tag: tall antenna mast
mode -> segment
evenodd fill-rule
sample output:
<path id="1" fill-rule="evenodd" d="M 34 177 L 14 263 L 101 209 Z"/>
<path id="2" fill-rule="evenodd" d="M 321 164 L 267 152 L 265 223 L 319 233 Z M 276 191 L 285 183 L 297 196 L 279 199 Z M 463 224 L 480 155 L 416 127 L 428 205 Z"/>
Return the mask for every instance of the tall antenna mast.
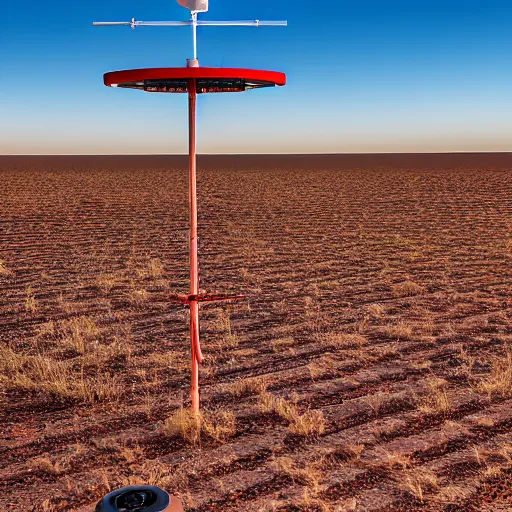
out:
<path id="1" fill-rule="evenodd" d="M 137 21 L 133 17 L 131 21 L 121 22 L 93 22 L 93 26 L 116 26 L 121 25 L 129 26 L 133 29 L 142 26 L 192 26 L 193 52 L 193 59 L 197 61 L 197 26 L 246 26 L 250 27 L 269 26 L 287 26 L 287 21 L 264 21 L 258 20 L 240 21 L 198 21 L 198 14 L 203 13 L 208 11 L 208 0 L 177 0 L 177 3 L 191 11 L 191 17 L 190 21 Z"/>
<path id="2" fill-rule="evenodd" d="M 187 93 L 189 108 L 189 201 L 190 223 L 189 254 L 190 280 L 190 293 L 186 295 L 170 295 L 170 301 L 181 303 L 190 309 L 191 367 L 191 406 L 194 413 L 199 414 L 199 365 L 203 360 L 199 337 L 199 302 L 243 299 L 244 295 L 200 294 L 199 289 L 197 222 L 196 155 L 196 104 L 197 94 L 220 92 L 242 92 L 250 89 L 286 85 L 286 76 L 279 72 L 244 69 L 199 67 L 197 56 L 197 46 L 196 31 L 198 26 L 287 26 L 287 21 L 197 21 L 197 14 L 208 11 L 208 0 L 177 0 L 179 4 L 191 11 L 191 20 L 186 22 L 176 21 L 148 22 L 132 20 L 128 22 L 93 22 L 94 26 L 128 25 L 133 29 L 139 26 L 192 26 L 194 55 L 194 59 L 187 59 L 187 68 L 160 68 L 140 69 L 110 72 L 104 75 L 104 84 L 111 87 L 138 89 L 149 92 L 174 93 Z"/>

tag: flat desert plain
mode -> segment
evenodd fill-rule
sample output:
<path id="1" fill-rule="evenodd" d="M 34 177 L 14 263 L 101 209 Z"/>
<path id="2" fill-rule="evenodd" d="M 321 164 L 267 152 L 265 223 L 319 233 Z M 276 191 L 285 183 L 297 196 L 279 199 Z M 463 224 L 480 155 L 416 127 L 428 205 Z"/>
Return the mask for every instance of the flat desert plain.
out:
<path id="1" fill-rule="evenodd" d="M 512 511 L 512 154 L 446 155 L 294 156 L 200 156 L 198 168 L 200 288 L 210 293 L 245 293 L 248 298 L 234 303 L 202 303 L 200 311 L 202 347 L 205 357 L 200 373 L 202 413 L 199 423 L 188 414 L 190 370 L 188 309 L 170 301 L 171 294 L 188 292 L 188 181 L 187 157 L 2 157 L 0 161 L 0 509 L 10 511 L 92 511 L 96 500 L 109 491 L 129 484 L 154 484 L 180 497 L 188 511 L 442 511 Z"/>

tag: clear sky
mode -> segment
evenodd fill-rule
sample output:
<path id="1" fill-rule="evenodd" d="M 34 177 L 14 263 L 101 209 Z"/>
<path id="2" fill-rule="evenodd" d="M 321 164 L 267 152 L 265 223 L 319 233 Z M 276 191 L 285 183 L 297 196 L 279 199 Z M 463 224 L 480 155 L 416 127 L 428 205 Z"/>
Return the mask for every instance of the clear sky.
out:
<path id="1" fill-rule="evenodd" d="M 198 104 L 198 151 L 204 153 L 310 153 L 474 151 L 512 151 L 512 5 L 509 1 L 483 0 L 352 1 L 258 0 L 210 0 L 210 10 L 199 19 L 288 19 L 289 27 L 204 27 L 198 29 L 198 54 L 202 66 L 247 67 L 286 72 L 288 84 L 282 88 L 255 90 L 239 94 L 201 95 Z M 192 54 L 190 27 L 161 28 L 91 27 L 91 21 L 124 20 L 188 20 L 188 11 L 172 0 L 90 0 L 86 2 L 7 0 L 1 7 L 0 48 L 0 154 L 74 154 L 185 153 L 187 149 L 187 103 L 185 95 L 155 94 L 104 87 L 103 72 L 129 68 L 183 66 Z"/>

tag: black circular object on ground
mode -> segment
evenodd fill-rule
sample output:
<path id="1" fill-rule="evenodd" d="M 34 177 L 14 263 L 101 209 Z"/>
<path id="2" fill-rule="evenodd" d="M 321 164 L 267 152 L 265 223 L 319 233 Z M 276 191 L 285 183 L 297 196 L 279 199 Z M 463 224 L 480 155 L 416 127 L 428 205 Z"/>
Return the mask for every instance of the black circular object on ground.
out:
<path id="1" fill-rule="evenodd" d="M 108 494 L 96 505 L 95 512 L 164 512 L 170 510 L 171 497 L 165 491 L 153 486 L 130 486 L 114 491 Z"/>

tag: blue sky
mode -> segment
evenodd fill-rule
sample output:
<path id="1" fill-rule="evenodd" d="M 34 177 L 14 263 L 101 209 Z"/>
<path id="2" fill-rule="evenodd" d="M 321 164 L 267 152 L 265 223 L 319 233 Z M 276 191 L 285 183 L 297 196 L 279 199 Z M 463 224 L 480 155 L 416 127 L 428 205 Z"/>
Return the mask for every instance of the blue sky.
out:
<path id="1" fill-rule="evenodd" d="M 204 27 L 198 29 L 198 52 L 201 66 L 246 67 L 286 72 L 288 84 L 282 88 L 255 90 L 240 94 L 201 95 L 198 106 L 198 151 L 204 153 L 311 153 L 471 151 L 512 151 L 512 6 L 507 2 L 443 0 L 409 2 L 333 1 L 331 11 L 316 2 L 281 0 L 210 0 L 210 10 L 200 19 L 288 19 L 289 27 Z M 107 71 L 146 67 L 183 66 L 192 52 L 190 27 L 163 28 L 91 27 L 93 20 L 187 20 L 189 12 L 173 1 L 112 0 L 77 2 L 27 0 L 23 2 L 8 1 L 2 8 L 0 39 L 0 154 L 68 154 L 185 153 L 187 149 L 187 103 L 185 95 L 152 94 L 104 87 L 102 75 Z"/>

